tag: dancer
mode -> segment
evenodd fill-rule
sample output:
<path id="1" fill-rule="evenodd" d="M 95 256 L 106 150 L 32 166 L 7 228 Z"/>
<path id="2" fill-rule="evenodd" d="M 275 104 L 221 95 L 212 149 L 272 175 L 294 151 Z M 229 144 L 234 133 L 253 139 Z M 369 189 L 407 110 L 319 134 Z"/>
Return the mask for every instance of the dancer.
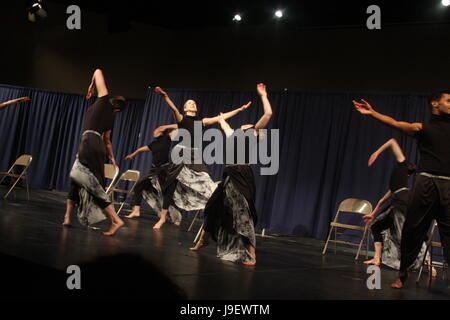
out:
<path id="1" fill-rule="evenodd" d="M 399 277 L 390 287 L 399 289 L 403 287 L 408 277 L 408 269 L 417 257 L 421 248 L 427 232 L 433 219 L 437 221 L 446 262 L 450 263 L 450 196 L 450 138 L 450 90 L 433 93 L 429 98 L 432 116 L 428 123 L 411 123 L 399 121 L 375 111 L 367 101 L 361 99 L 361 102 L 353 101 L 356 110 L 365 115 L 369 115 L 378 120 L 409 135 L 414 136 L 417 142 L 420 154 L 420 160 L 410 203 L 408 207 L 408 212 L 402 232 L 401 243 L 401 259 Z"/>
<path id="2" fill-rule="evenodd" d="M 414 173 L 416 169 L 415 165 L 407 161 L 400 147 L 395 139 L 390 139 L 371 155 L 367 166 L 371 166 L 382 152 L 388 148 L 391 148 L 396 158 L 397 164 L 391 175 L 389 186 L 389 190 L 378 203 L 372 213 L 363 217 L 366 223 L 372 223 L 371 228 L 374 239 L 375 250 L 375 254 L 373 259 L 365 261 L 364 263 L 380 266 L 381 262 L 389 267 L 400 270 L 400 250 L 401 234 L 407 212 L 410 195 L 408 184 L 408 177 Z M 424 241 L 420 253 L 411 268 L 414 269 L 420 268 L 426 251 L 426 242 Z M 391 203 L 387 208 L 382 211 L 381 208 L 388 199 L 391 199 Z M 436 276 L 436 271 L 433 267 L 433 276 Z"/>
<path id="3" fill-rule="evenodd" d="M 224 170 L 222 181 L 209 200 L 204 211 L 205 222 L 200 239 L 191 250 L 196 251 L 207 244 L 210 236 L 217 242 L 217 254 L 222 259 L 237 262 L 241 262 L 246 265 L 256 265 L 256 241 L 254 227 L 257 221 L 257 217 L 255 205 L 255 197 L 256 189 L 253 172 L 249 164 L 250 153 L 254 150 L 255 145 L 250 142 L 245 144 L 244 152 L 246 164 L 240 164 L 237 159 L 239 156 L 236 151 L 236 144 L 234 144 L 234 157 L 229 164 L 227 155 L 227 164 Z M 272 117 L 272 109 L 267 96 L 266 86 L 260 82 L 257 86 L 257 91 L 260 96 L 264 110 L 264 114 L 256 124 L 247 124 L 240 127 L 241 132 L 249 130 L 256 136 L 255 143 L 263 136 L 260 130 L 266 127 Z M 225 120 L 223 116 L 219 115 L 221 127 L 228 139 L 234 139 L 239 132 L 232 129 Z M 232 141 L 227 139 L 227 143 Z"/>
<path id="4" fill-rule="evenodd" d="M 202 154 L 194 147 L 198 144 L 201 145 L 201 136 L 197 136 L 195 129 L 195 123 L 199 123 L 202 130 L 206 126 L 219 122 L 219 117 L 207 118 L 201 118 L 197 116 L 197 107 L 194 100 L 187 100 L 184 105 L 185 115 L 181 114 L 166 92 L 159 87 L 155 87 L 155 92 L 161 95 L 172 111 L 175 120 L 177 124 L 170 127 L 185 129 L 190 133 L 191 140 L 190 144 L 183 141 L 174 147 L 178 149 L 189 157 L 191 163 L 171 164 L 169 168 L 167 179 L 163 187 L 163 196 L 168 199 L 172 198 L 177 207 L 185 211 L 199 210 L 204 208 L 208 200 L 217 186 L 211 179 L 206 166 L 202 162 Z M 165 223 L 168 209 L 165 204 L 162 209 L 159 221 L 154 225 L 153 229 L 159 229 Z M 225 119 L 229 118 L 248 108 L 251 102 L 248 103 L 223 115 Z"/>
<path id="5" fill-rule="evenodd" d="M 85 116 L 82 136 L 77 157 L 70 173 L 71 180 L 71 189 L 67 201 L 66 212 L 63 225 L 70 225 L 70 218 L 74 203 L 78 203 L 78 217 L 80 222 L 84 225 L 90 225 L 106 219 L 101 210 L 103 210 L 111 221 L 110 229 L 102 234 L 110 236 L 125 224 L 117 215 L 105 190 L 104 162 L 107 154 L 111 163 L 116 166 L 110 137 L 115 113 L 122 111 L 126 106 L 126 101 L 124 97 L 120 96 L 113 96 L 109 94 L 102 71 L 98 68 L 94 73 L 86 97 L 88 99 L 93 95 L 96 89 L 98 97 L 94 103 L 88 108 Z"/>
<path id="6" fill-rule="evenodd" d="M 0 109 L 4 108 L 10 105 L 15 103 L 22 102 L 30 101 L 31 99 L 28 97 L 22 97 L 14 99 L 1 103 L 0 104 Z"/>
<path id="7" fill-rule="evenodd" d="M 176 134 L 177 130 L 170 131 L 172 127 L 170 124 L 166 126 L 161 126 L 155 129 L 153 135 L 156 139 L 147 146 L 143 146 L 124 158 L 129 161 L 142 152 L 152 152 L 152 168 L 148 174 L 141 179 L 136 185 L 134 189 L 134 204 L 132 212 L 125 218 L 134 218 L 140 216 L 140 208 L 143 197 L 151 208 L 160 215 L 163 207 L 168 207 L 170 220 L 177 226 L 179 226 L 182 218 L 181 214 L 176 208 L 171 198 L 167 196 L 163 197 L 161 185 L 164 186 L 170 164 L 169 155 L 171 147 L 171 140 Z"/>

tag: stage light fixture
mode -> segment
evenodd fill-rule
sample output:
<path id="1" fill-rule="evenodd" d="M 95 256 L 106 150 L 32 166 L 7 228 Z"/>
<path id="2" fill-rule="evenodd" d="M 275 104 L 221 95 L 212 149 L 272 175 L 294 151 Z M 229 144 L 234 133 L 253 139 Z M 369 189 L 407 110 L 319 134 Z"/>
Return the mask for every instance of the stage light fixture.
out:
<path id="1" fill-rule="evenodd" d="M 448 7 L 446 6 L 450 6 L 450 0 L 442 0 L 442 5 Z"/>
<path id="2" fill-rule="evenodd" d="M 282 10 L 278 10 L 275 12 L 275 16 L 278 18 L 282 18 L 283 16 L 283 11 Z"/>
<path id="3" fill-rule="evenodd" d="M 28 20 L 31 22 L 35 22 L 39 20 L 45 19 L 47 17 L 47 13 L 43 6 L 42 1 L 43 0 L 36 0 L 38 1 L 34 1 L 30 2 L 30 5 L 28 9 Z"/>
<path id="4" fill-rule="evenodd" d="M 242 20 L 242 18 L 240 14 L 236 14 L 233 19 L 233 21 L 237 21 L 238 22 Z"/>

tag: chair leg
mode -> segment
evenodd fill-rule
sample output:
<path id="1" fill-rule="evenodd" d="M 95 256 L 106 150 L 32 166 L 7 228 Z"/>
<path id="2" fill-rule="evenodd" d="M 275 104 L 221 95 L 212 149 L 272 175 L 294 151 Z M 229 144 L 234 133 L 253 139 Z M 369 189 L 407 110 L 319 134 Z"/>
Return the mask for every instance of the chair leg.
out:
<path id="1" fill-rule="evenodd" d="M 203 228 L 204 223 L 203 222 L 193 242 L 196 243 L 197 243 L 198 240 L 201 234 L 201 232 Z"/>
<path id="2" fill-rule="evenodd" d="M 336 227 L 335 226 L 334 238 L 335 242 L 334 243 L 334 252 L 336 255 L 337 251 L 337 241 L 336 243 L 337 237 L 337 232 L 338 228 Z"/>
<path id="3" fill-rule="evenodd" d="M 29 202 L 30 199 L 29 187 L 28 180 L 28 176 L 26 175 L 25 174 L 25 178 L 27 190 L 27 196 Z"/>
<path id="4" fill-rule="evenodd" d="M 117 210 L 117 214 L 118 216 L 123 207 L 126 201 L 127 197 L 126 195 L 125 198 L 121 204 L 121 205 L 118 211 Z"/>
<path id="5" fill-rule="evenodd" d="M 191 231 L 192 228 L 198 215 L 200 211 L 201 210 L 197 210 L 195 215 L 194 216 L 194 217 L 187 231 Z"/>
<path id="6" fill-rule="evenodd" d="M 21 178 L 22 177 L 22 173 L 17 179 L 13 185 L 6 194 L 5 193 L 4 199 L 8 199 L 7 198 L 9 194 L 14 188 L 17 184 Z"/>
<path id="7" fill-rule="evenodd" d="M 364 233 L 360 242 L 357 253 L 355 259 L 356 260 L 358 260 L 361 248 L 364 241 L 366 237 L 367 229 L 367 225 L 364 231 Z"/>
<path id="8" fill-rule="evenodd" d="M 325 254 L 327 249 L 328 244 L 332 234 L 333 229 L 333 225 L 331 228 L 325 244 L 324 248 L 322 252 L 322 254 Z"/>
<path id="9" fill-rule="evenodd" d="M 0 186 L 1 184 L 6 178 L 7 177 L 8 177 L 14 167 L 14 164 L 7 172 L 3 174 L 3 177 L 0 181 Z"/>
<path id="10" fill-rule="evenodd" d="M 422 262 L 421 267 L 420 267 L 416 281 L 417 282 L 421 281 L 420 280 L 423 269 L 423 267 L 425 263 L 427 256 L 427 254 L 429 250 L 429 245 L 428 243 L 426 249 Z M 431 264 L 431 261 L 428 262 Z"/>

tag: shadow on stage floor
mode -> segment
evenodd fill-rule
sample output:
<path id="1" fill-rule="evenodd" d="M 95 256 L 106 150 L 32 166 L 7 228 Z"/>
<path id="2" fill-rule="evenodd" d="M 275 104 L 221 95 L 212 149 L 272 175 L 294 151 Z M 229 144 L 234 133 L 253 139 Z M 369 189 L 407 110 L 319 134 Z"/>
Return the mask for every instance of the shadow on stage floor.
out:
<path id="1" fill-rule="evenodd" d="M 403 290 L 389 289 L 389 283 L 395 279 L 397 272 L 387 268 L 381 269 L 381 290 L 368 290 L 366 283 L 368 276 L 366 266 L 354 259 L 354 255 L 346 250 L 339 249 L 336 255 L 331 251 L 326 256 L 322 256 L 323 241 L 305 238 L 285 237 L 257 237 L 257 266 L 249 267 L 217 259 L 213 243 L 199 252 L 188 251 L 200 223 L 190 232 L 186 231 L 191 219 L 187 219 L 178 227 L 168 224 L 158 231 L 151 230 L 157 218 L 144 210 L 143 216 L 135 220 L 126 220 L 126 225 L 113 237 L 104 237 L 99 230 L 85 229 L 73 218 L 74 225 L 70 229 L 61 225 L 65 209 L 65 194 L 57 191 L 32 190 L 32 200 L 27 201 L 20 191 L 8 201 L 0 200 L 0 269 L 2 280 L 0 291 L 1 297 L 18 298 L 92 298 L 101 297 L 153 299 L 232 300 L 355 299 L 450 299 L 450 290 L 441 276 L 428 285 L 426 273 L 419 284 L 415 284 L 416 272 L 412 275 L 411 280 Z M 67 279 L 75 274 L 66 272 L 69 265 L 76 265 L 80 267 L 81 290 L 68 290 Z M 107 230 L 108 222 L 99 224 L 101 229 Z M 0 188 L 3 195 L 4 188 Z"/>

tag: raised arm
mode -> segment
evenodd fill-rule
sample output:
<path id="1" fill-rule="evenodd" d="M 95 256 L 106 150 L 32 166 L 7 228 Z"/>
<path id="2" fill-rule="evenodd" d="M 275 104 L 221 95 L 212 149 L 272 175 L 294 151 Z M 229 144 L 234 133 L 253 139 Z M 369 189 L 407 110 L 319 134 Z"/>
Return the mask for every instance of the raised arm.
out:
<path id="1" fill-rule="evenodd" d="M 31 99 L 28 97 L 21 97 L 19 98 L 14 99 L 1 103 L 0 104 L 0 109 L 8 106 L 9 105 L 20 102 L 28 101 Z"/>
<path id="2" fill-rule="evenodd" d="M 402 162 L 406 159 L 403 153 L 401 148 L 395 139 L 392 138 L 385 143 L 377 150 L 371 155 L 368 162 L 368 166 L 371 166 L 382 152 L 388 148 L 391 148 L 396 158 L 397 162 Z"/>
<path id="3" fill-rule="evenodd" d="M 245 110 L 250 106 L 252 102 L 250 100 L 249 102 L 240 107 L 233 110 L 229 112 L 223 113 L 222 115 L 224 119 L 225 120 L 230 118 L 234 116 L 240 112 Z M 202 121 L 203 125 L 206 126 L 211 125 L 220 121 L 218 116 L 210 118 L 203 118 Z"/>
<path id="4" fill-rule="evenodd" d="M 155 92 L 162 96 L 167 104 L 170 108 L 172 111 L 174 118 L 177 123 L 181 122 L 183 118 L 182 114 L 180 113 L 178 109 L 173 102 L 169 97 L 168 94 L 159 87 L 155 87 Z"/>
<path id="5" fill-rule="evenodd" d="M 111 140 L 111 130 L 110 130 L 104 133 L 104 141 L 108 157 L 112 165 L 113 164 L 116 168 L 117 166 L 117 165 L 114 157 Z"/>
<path id="6" fill-rule="evenodd" d="M 143 152 L 149 152 L 150 150 L 151 149 L 147 146 L 142 146 L 144 147 L 139 148 L 132 153 L 126 156 L 125 159 L 126 160 L 132 160 L 134 157 Z"/>
<path id="7" fill-rule="evenodd" d="M 361 103 L 354 100 L 352 101 L 357 111 L 365 115 L 369 115 L 381 122 L 401 131 L 408 135 L 413 135 L 418 131 L 422 130 L 422 123 L 410 123 L 396 120 L 391 117 L 382 114 L 374 110 L 370 104 L 366 100 L 361 99 Z"/>
<path id="8" fill-rule="evenodd" d="M 266 87 L 263 83 L 259 83 L 258 85 L 257 83 L 257 91 L 261 98 L 262 104 L 263 104 L 264 114 L 256 124 L 255 127 L 255 131 L 257 131 L 266 127 L 270 120 L 272 116 L 272 109 L 269 101 L 267 95 Z"/>
<path id="9" fill-rule="evenodd" d="M 220 113 L 218 117 L 217 115 L 218 121 L 219 123 L 226 136 L 228 137 L 232 135 L 234 131 L 230 126 L 225 120 L 224 115 L 223 113 Z"/>
<path id="10" fill-rule="evenodd" d="M 96 69 L 93 74 L 92 79 L 87 92 L 86 99 L 88 99 L 95 93 L 95 89 L 97 92 L 97 97 L 100 97 L 108 95 L 108 91 L 104 77 L 103 73 L 101 69 Z"/>
<path id="11" fill-rule="evenodd" d="M 384 204 L 392 195 L 391 191 L 389 190 L 378 202 L 372 213 L 369 214 L 364 216 L 363 218 L 366 223 L 372 223 L 374 219 L 381 209 Z"/>

